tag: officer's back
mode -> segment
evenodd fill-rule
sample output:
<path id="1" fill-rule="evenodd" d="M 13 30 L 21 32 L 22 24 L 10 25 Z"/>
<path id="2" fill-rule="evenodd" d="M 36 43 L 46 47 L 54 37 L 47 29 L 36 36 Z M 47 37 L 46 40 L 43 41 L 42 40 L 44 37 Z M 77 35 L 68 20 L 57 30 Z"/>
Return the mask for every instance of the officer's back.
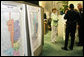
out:
<path id="1" fill-rule="evenodd" d="M 76 23 L 78 18 L 77 13 L 74 9 L 72 10 L 68 10 L 66 15 L 65 15 L 64 19 L 67 19 L 67 22 L 66 23 L 70 25 L 71 24 L 75 24 Z"/>
<path id="2" fill-rule="evenodd" d="M 74 43 L 75 37 L 76 25 L 77 20 L 78 18 L 78 14 L 74 9 L 74 5 L 72 4 L 70 4 L 70 8 L 69 6 L 70 10 L 68 10 L 64 17 L 64 19 L 66 19 L 67 20 L 66 25 L 65 40 L 65 44 L 63 48 L 61 49 L 68 50 L 67 48 L 68 46 L 69 35 L 70 33 L 71 39 L 71 44 L 69 48 L 71 49 L 69 50 L 73 50 Z"/>

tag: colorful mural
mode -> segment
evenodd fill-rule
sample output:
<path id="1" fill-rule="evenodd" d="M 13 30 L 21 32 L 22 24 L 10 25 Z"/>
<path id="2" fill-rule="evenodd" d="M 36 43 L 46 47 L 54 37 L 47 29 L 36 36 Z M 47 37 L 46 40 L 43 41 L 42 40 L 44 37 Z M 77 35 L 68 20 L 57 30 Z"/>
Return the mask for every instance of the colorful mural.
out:
<path id="1" fill-rule="evenodd" d="M 24 7 L 21 3 L 20 5 L 16 3 L 12 2 L 10 3 L 9 1 L 7 4 L 4 2 L 2 2 L 1 7 L 2 5 L 1 10 L 1 37 L 2 35 L 1 40 L 1 55 L 4 56 L 20 56 L 24 55 L 24 45 L 23 47 L 24 43 L 23 44 L 24 38 L 23 40 L 24 36 L 21 36 L 21 33 L 23 32 L 22 29 L 24 28 L 21 29 L 22 26 L 20 25 L 23 24 L 20 20 L 22 20 L 22 16 L 21 18 L 22 15 L 21 14 L 23 10 L 22 11 L 23 7 Z M 22 9 L 20 9 L 21 7 Z"/>
<path id="2" fill-rule="evenodd" d="M 29 26 L 30 38 L 30 42 L 31 46 L 32 54 L 33 55 L 35 51 L 41 44 L 41 12 L 40 14 L 41 10 L 39 7 L 37 7 L 28 5 L 27 7 L 28 19 Z"/>
<path id="3" fill-rule="evenodd" d="M 20 25 L 19 25 L 19 21 L 17 20 L 14 21 L 14 19 L 11 18 L 11 13 L 9 13 L 9 19 L 7 23 L 8 26 L 8 30 L 10 32 L 11 44 L 12 45 L 12 48 L 8 49 L 8 50 L 6 50 L 6 53 L 8 53 L 8 55 L 12 55 L 12 56 L 20 56 L 19 48 L 20 48 L 20 42 L 19 42 L 19 38 L 20 38 Z M 10 51 L 9 50 L 10 50 Z M 8 52 L 9 51 L 9 52 Z"/>

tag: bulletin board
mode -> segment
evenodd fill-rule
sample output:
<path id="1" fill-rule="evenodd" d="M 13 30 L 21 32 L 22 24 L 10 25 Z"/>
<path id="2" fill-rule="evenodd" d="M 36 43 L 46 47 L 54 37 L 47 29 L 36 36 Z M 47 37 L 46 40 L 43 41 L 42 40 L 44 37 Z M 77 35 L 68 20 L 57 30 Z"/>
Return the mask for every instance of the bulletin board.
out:
<path id="1" fill-rule="evenodd" d="M 30 41 L 32 54 L 33 56 L 35 51 L 41 44 L 42 46 L 41 42 L 42 44 L 42 26 L 40 25 L 42 25 L 41 21 L 42 23 L 41 18 L 41 8 L 40 7 L 30 6 L 32 5 L 27 5 L 27 12 L 28 16 L 26 17 L 28 17 L 29 31 L 30 37 Z"/>
<path id="2" fill-rule="evenodd" d="M 23 3 L 19 3 L 12 1 L 1 1 L 1 56 L 35 56 L 36 53 L 37 55 L 41 53 L 42 49 L 43 41 L 43 36 L 42 21 L 42 15 L 41 8 L 34 5 L 35 6 L 33 6 L 29 4 Z"/>
<path id="3" fill-rule="evenodd" d="M 27 48 L 24 48 L 24 42 L 27 42 L 25 41 L 26 35 L 24 35 L 25 33 L 25 29 L 24 31 L 25 27 L 24 29 L 25 23 L 24 25 L 25 18 L 24 20 L 25 16 L 22 15 L 22 14 L 26 15 L 24 13 L 24 9 L 25 5 L 23 4 L 21 4 L 13 2 L 6 1 L 2 1 L 1 4 L 1 56 L 22 56 L 26 55 L 28 53 L 25 54 L 25 49 Z"/>

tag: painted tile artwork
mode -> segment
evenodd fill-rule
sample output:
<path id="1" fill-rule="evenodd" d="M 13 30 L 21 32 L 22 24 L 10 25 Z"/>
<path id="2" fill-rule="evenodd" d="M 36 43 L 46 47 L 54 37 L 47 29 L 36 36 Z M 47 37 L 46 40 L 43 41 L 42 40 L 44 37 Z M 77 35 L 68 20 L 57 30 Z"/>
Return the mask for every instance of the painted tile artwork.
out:
<path id="1" fill-rule="evenodd" d="M 12 47 L 12 51 L 10 52 L 14 54 L 11 55 L 16 56 L 20 56 L 19 51 L 20 42 L 18 42 L 18 41 L 20 37 L 20 30 L 19 21 L 18 20 L 14 21 L 13 18 L 12 20 L 10 14 L 9 17 L 10 18 L 7 23 L 9 32 L 10 32 L 11 41 Z"/>
<path id="2" fill-rule="evenodd" d="M 38 37 L 38 12 L 33 12 L 32 15 L 33 13 L 33 18 L 29 20 L 31 20 L 31 25 L 32 23 L 31 28 L 33 27 L 33 36 L 32 36 L 34 40 Z"/>
<path id="3" fill-rule="evenodd" d="M 35 50 L 41 45 L 42 32 L 40 31 L 42 30 L 41 25 L 41 15 L 40 11 L 41 13 L 41 8 L 34 6 L 29 5 L 21 4 L 14 2 L 8 1 L 10 2 L 0 2 L 2 3 L 1 6 L 1 56 L 20 56 L 29 55 L 28 52 L 30 52 L 30 50 L 26 50 L 30 48 L 27 48 L 31 46 L 31 52 L 33 56 Z M 27 22 L 26 24 L 27 19 L 28 19 L 28 27 L 26 27 L 27 25 L 26 26 Z M 28 37 L 30 40 L 27 40 L 27 37 L 28 36 Z M 30 45 L 28 45 L 28 42 L 30 42 Z M 25 30 L 29 29 L 29 33 L 28 31 Z M 28 16 L 27 16 L 26 15 L 26 11 L 27 13 Z M 27 36 L 27 32 L 28 32 L 29 36 L 28 34 Z M 27 11 L 24 10 L 27 9 Z M 28 6 L 27 8 L 25 7 Z M 25 18 L 27 17 L 29 18 Z"/>
<path id="4" fill-rule="evenodd" d="M 28 16 L 29 27 L 30 35 L 30 40 L 33 53 L 34 51 L 34 50 L 38 48 L 41 44 L 41 40 L 40 42 L 41 38 L 41 16 L 40 18 L 41 14 L 40 13 L 41 11 L 39 7 L 29 6 L 28 4 L 27 8 L 28 10 L 28 14 L 29 18 Z"/>
<path id="5" fill-rule="evenodd" d="M 5 56 L 19 56 L 23 55 L 23 52 L 20 51 L 24 51 L 21 49 L 23 49 L 22 45 L 21 36 L 21 31 L 20 27 L 21 29 L 20 18 L 20 14 L 19 10 L 15 10 L 19 8 L 17 7 L 10 6 L 12 7 L 10 8 L 9 6 L 3 5 L 4 6 L 6 7 L 4 9 L 2 6 L 1 15 L 2 13 L 1 18 L 1 36 L 2 34 L 1 41 L 1 51 L 2 53 L 1 54 Z M 9 11 L 9 9 L 10 9 L 10 10 Z M 4 48 L 3 49 L 3 47 L 4 47 Z"/>

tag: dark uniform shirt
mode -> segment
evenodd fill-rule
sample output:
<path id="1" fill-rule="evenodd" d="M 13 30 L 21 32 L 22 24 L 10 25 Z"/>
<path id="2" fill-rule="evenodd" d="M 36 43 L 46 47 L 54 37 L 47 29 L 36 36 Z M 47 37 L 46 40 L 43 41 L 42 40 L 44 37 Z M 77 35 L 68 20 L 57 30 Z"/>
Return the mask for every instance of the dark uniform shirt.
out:
<path id="1" fill-rule="evenodd" d="M 70 25 L 71 24 L 72 24 L 76 23 L 79 17 L 77 12 L 73 10 L 69 10 L 69 12 L 68 10 L 64 17 L 65 20 L 66 18 L 67 22 L 66 23 Z"/>
<path id="2" fill-rule="evenodd" d="M 83 27 L 84 23 L 83 25 L 84 22 L 83 17 L 83 9 L 82 7 L 79 11 L 79 13 L 80 17 L 78 21 L 78 25 L 81 27 Z"/>

